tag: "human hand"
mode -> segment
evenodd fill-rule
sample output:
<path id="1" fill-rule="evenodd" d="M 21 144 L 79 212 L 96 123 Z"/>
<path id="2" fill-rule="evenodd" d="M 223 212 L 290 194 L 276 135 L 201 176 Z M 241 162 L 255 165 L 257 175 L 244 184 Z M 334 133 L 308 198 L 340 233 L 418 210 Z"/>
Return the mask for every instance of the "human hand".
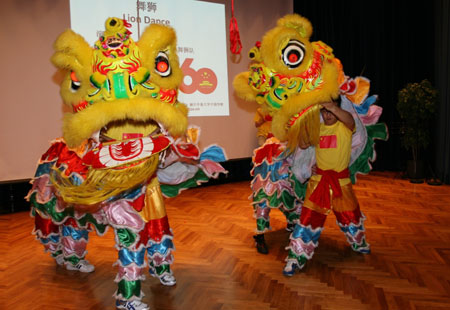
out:
<path id="1" fill-rule="evenodd" d="M 320 104 L 321 107 L 326 109 L 327 110 L 331 112 L 332 112 L 339 108 L 338 107 L 335 102 L 331 101 L 327 102 L 324 102 Z"/>

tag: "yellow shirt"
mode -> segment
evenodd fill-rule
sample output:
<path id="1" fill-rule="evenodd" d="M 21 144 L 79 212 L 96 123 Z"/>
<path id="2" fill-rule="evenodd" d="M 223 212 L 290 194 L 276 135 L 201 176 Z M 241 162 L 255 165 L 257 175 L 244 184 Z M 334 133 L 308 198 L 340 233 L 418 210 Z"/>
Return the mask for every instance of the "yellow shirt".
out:
<path id="1" fill-rule="evenodd" d="M 328 126 L 322 123 L 320 126 L 320 137 L 319 144 L 315 147 L 317 167 L 323 170 L 332 170 L 339 172 L 347 168 L 350 161 L 352 137 L 352 131 L 341 122 L 338 120 L 335 124 Z M 350 179 L 341 179 L 339 184 L 343 185 L 349 183 Z M 312 179 L 319 181 L 321 176 L 319 175 L 313 175 Z"/>

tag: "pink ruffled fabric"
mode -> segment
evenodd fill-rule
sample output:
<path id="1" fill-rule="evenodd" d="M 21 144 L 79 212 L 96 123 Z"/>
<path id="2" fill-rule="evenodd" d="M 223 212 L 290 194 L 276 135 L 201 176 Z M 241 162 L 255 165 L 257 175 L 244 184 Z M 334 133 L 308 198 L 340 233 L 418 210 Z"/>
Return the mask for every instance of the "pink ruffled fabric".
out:
<path id="1" fill-rule="evenodd" d="M 312 241 L 307 244 L 306 244 L 299 238 L 295 239 L 291 239 L 289 246 L 287 249 L 291 249 L 295 254 L 299 256 L 303 254 L 309 259 L 313 256 L 316 245 Z"/>
<path id="2" fill-rule="evenodd" d="M 145 224 L 141 217 L 127 201 L 123 199 L 107 204 L 103 209 L 103 210 L 108 221 L 113 227 L 124 227 L 133 229 L 136 231 L 141 231 L 144 227 Z"/>
<path id="3" fill-rule="evenodd" d="M 375 105 L 371 105 L 366 115 L 359 115 L 360 118 L 364 125 L 372 125 L 377 123 L 380 116 L 381 116 L 382 112 L 383 109 L 379 106 Z"/>
<path id="4" fill-rule="evenodd" d="M 255 212 L 256 218 L 263 218 L 267 220 L 269 219 L 270 209 L 269 207 L 263 208 L 257 207 Z"/>
<path id="5" fill-rule="evenodd" d="M 347 233 L 346 235 L 347 239 L 350 244 L 356 243 L 357 244 L 361 244 L 365 235 L 364 231 L 360 230 L 356 235 L 357 236 L 353 236 Z"/>
<path id="6" fill-rule="evenodd" d="M 124 279 L 128 281 L 132 281 L 143 280 L 144 276 L 143 275 L 143 269 L 142 267 L 138 267 L 132 264 L 132 265 L 125 267 L 119 266 L 118 270 L 118 274 L 116 276 L 115 282 L 119 282 L 120 280 Z"/>
<path id="7" fill-rule="evenodd" d="M 29 193 L 36 192 L 36 201 L 39 203 L 44 204 L 48 202 L 49 200 L 53 198 L 54 194 L 54 190 L 53 186 L 51 186 L 50 182 L 49 177 L 48 175 L 44 175 L 39 178 L 34 180 L 33 182 L 32 189 Z"/>
<path id="8" fill-rule="evenodd" d="M 62 240 L 63 249 L 64 253 L 64 256 L 67 257 L 75 254 L 78 258 L 84 257 L 86 250 L 87 245 L 87 241 L 83 239 L 76 241 L 69 237 L 63 237 Z"/>
<path id="9" fill-rule="evenodd" d="M 276 192 L 280 193 L 284 190 L 288 192 L 292 195 L 294 195 L 294 191 L 289 181 L 285 180 L 281 180 L 275 183 L 271 182 L 269 178 L 265 179 L 265 180 L 260 177 L 260 175 L 258 175 L 253 181 L 251 187 L 254 192 L 257 192 L 262 188 L 267 195 L 271 196 Z"/>
<path id="10" fill-rule="evenodd" d="M 60 245 L 58 244 L 52 243 L 50 242 L 46 244 L 42 244 L 44 245 L 44 250 L 47 252 L 48 251 L 52 253 L 57 251 L 58 250 L 59 250 Z"/>
<path id="11" fill-rule="evenodd" d="M 158 254 L 156 254 L 152 257 L 153 263 L 156 265 L 154 266 L 159 266 L 163 264 L 172 264 L 173 262 L 173 256 L 171 252 L 171 251 L 167 254 L 169 255 L 164 256 L 164 257 Z"/>
<path id="12" fill-rule="evenodd" d="M 218 163 L 208 159 L 205 159 L 200 162 L 200 165 L 205 174 L 210 178 L 217 178 L 217 176 L 221 173 L 227 173 L 227 171 Z"/>

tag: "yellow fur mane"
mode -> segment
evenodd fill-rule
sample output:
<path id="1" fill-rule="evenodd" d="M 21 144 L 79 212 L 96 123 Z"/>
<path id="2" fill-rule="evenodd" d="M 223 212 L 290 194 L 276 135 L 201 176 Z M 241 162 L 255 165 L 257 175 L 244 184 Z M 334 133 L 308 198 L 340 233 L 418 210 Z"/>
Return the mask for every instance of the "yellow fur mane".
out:
<path id="1" fill-rule="evenodd" d="M 188 108 L 183 104 L 179 103 L 173 106 L 155 99 L 141 98 L 133 98 L 135 99 L 118 100 L 111 102 L 100 102 L 84 110 L 74 114 L 66 114 L 64 118 L 63 127 L 63 133 L 65 140 L 69 147 L 73 147 L 79 145 L 83 140 L 87 139 L 95 132 L 99 130 L 108 123 L 112 121 L 129 119 L 145 121 L 145 120 L 152 119 L 163 124 L 170 133 L 175 136 L 179 136 L 183 134 L 187 127 L 187 116 Z"/>

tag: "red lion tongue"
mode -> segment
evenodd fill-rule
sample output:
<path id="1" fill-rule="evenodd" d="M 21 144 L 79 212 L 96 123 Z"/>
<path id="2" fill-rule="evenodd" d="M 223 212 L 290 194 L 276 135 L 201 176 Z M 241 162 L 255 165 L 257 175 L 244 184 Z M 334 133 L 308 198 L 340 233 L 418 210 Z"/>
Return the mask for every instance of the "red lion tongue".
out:
<path id="1" fill-rule="evenodd" d="M 109 154 L 112 159 L 118 161 L 128 161 L 133 159 L 140 155 L 144 151 L 144 147 L 143 143 L 141 139 L 126 141 L 116 145 L 112 145 L 109 149 Z"/>
<path id="2" fill-rule="evenodd" d="M 158 136 L 156 137 L 144 137 L 126 141 L 113 143 L 105 145 L 101 144 L 96 148 L 88 152 L 83 158 L 83 163 L 88 166 L 90 166 L 95 169 L 108 168 L 116 167 L 131 162 L 143 159 L 151 156 L 162 151 L 171 145 L 171 143 L 169 139 L 163 136 Z"/>

